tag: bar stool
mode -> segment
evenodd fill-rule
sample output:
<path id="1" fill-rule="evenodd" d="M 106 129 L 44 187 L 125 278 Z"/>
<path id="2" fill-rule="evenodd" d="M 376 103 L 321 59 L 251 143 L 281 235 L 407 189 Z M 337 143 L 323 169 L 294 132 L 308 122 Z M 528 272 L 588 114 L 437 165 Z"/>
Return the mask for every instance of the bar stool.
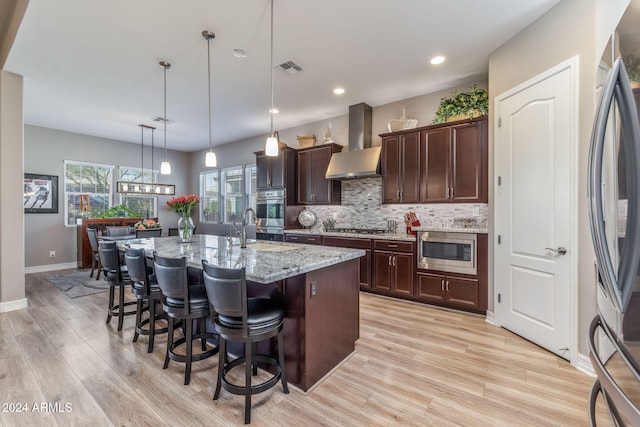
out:
<path id="1" fill-rule="evenodd" d="M 184 384 L 188 385 L 190 381 L 191 365 L 193 361 L 198 361 L 212 356 L 218 352 L 218 346 L 207 349 L 207 338 L 213 338 L 218 339 L 217 335 L 212 333 L 206 333 L 205 329 L 206 319 L 210 316 L 209 303 L 204 285 L 198 284 L 190 285 L 186 264 L 186 258 L 168 258 L 159 256 L 154 252 L 154 268 L 157 282 L 164 296 L 163 303 L 163 308 L 169 317 L 167 347 L 163 369 L 167 368 L 170 360 L 185 362 L 185 377 Z M 176 324 L 176 320 L 182 320 L 184 327 L 185 337 L 174 340 L 174 331 Z M 193 341 L 199 337 L 201 341 L 201 353 L 193 354 L 192 347 Z M 186 354 L 182 355 L 175 352 L 176 348 L 182 344 L 186 344 Z M 198 319 L 199 335 L 195 338 L 193 330 L 193 322 Z"/>
<path id="2" fill-rule="evenodd" d="M 245 424 L 249 424 L 251 415 L 251 396 L 267 390 L 281 381 L 285 395 L 289 393 L 285 372 L 283 334 L 282 335 L 284 312 L 282 306 L 275 299 L 261 298 L 248 298 L 245 274 L 245 269 L 229 269 L 216 267 L 203 260 L 203 277 L 209 301 L 217 315 L 214 320 L 215 329 L 220 336 L 217 382 L 213 400 L 218 400 L 221 387 L 233 394 L 245 395 Z M 278 359 L 270 355 L 253 354 L 255 343 L 277 336 L 278 345 Z M 257 365 L 260 362 L 274 366 L 276 372 L 271 378 L 257 385 L 252 385 L 252 374 L 257 374 Z M 245 386 L 240 386 L 229 382 L 226 377 L 230 370 L 245 363 Z M 226 341 L 244 343 L 244 356 L 228 361 L 226 346 Z"/>
<path id="3" fill-rule="evenodd" d="M 124 316 L 131 315 L 135 315 L 137 311 L 125 311 L 125 307 L 136 304 L 135 301 L 124 302 L 124 296 L 125 286 L 130 285 L 131 281 L 126 266 L 121 266 L 119 255 L 115 242 L 100 241 L 98 250 L 101 264 L 104 272 L 104 278 L 109 284 L 109 301 L 108 314 L 106 323 L 110 323 L 112 316 L 118 316 L 118 331 L 122 330 Z M 119 293 L 119 302 L 115 305 L 114 296 L 114 291 L 117 286 Z"/>
<path id="4" fill-rule="evenodd" d="M 97 233 L 95 228 L 87 228 L 87 233 L 92 253 L 92 269 L 90 273 L 90 277 L 93 277 L 94 270 L 97 269 L 96 280 L 99 280 L 102 269 L 99 256 L 98 249 L 98 244 Z"/>
<path id="5" fill-rule="evenodd" d="M 124 256 L 127 267 L 132 283 L 132 293 L 137 297 L 136 318 L 136 322 L 133 342 L 137 342 L 139 335 L 149 335 L 148 348 L 148 353 L 152 353 L 154 346 L 154 339 L 156 334 L 167 333 L 168 327 L 156 329 L 156 321 L 160 320 L 164 320 L 168 322 L 167 316 L 164 312 L 156 313 L 156 304 L 162 301 L 162 293 L 153 273 L 152 268 L 147 265 L 145 253 L 144 249 L 139 249 L 127 248 Z M 142 312 L 148 311 L 149 317 L 142 320 Z"/>
<path id="6" fill-rule="evenodd" d="M 137 229 L 135 230 L 135 234 L 136 238 L 146 238 L 157 237 L 161 237 L 162 231 L 161 227 L 156 229 Z"/>

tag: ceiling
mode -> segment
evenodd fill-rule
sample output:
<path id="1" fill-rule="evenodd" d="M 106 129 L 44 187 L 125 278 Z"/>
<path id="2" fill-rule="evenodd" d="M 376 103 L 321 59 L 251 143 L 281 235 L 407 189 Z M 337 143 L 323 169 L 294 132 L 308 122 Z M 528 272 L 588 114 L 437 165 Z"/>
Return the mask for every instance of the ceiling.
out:
<path id="1" fill-rule="evenodd" d="M 270 83 L 270 4 L 268 0 L 190 0 L 184 3 L 173 0 L 67 0 L 43 1 L 31 0 L 4 68 L 24 76 L 24 123 L 137 143 L 141 142 L 138 124 L 157 125 L 156 144 L 163 144 L 162 125 L 151 120 L 163 116 L 163 72 L 158 63 L 164 59 L 173 65 L 167 72 L 167 119 L 167 148 L 186 152 L 208 147 L 207 98 L 207 43 L 200 32 L 211 29 L 217 36 L 211 43 L 213 145 L 269 133 Z M 273 117 L 276 131 L 348 113 L 348 105 L 364 102 L 376 106 L 452 87 L 486 77 L 489 54 L 561 0 L 400 0 L 274 0 L 273 65 L 292 60 L 304 69 L 295 75 L 274 68 L 274 104 L 281 112 Z M 436 67 L 428 61 L 438 54 L 446 56 L 446 62 Z M 239 59 L 231 54 L 234 48 L 246 49 L 247 57 Z M 347 93 L 334 96 L 332 90 L 340 85 Z"/>

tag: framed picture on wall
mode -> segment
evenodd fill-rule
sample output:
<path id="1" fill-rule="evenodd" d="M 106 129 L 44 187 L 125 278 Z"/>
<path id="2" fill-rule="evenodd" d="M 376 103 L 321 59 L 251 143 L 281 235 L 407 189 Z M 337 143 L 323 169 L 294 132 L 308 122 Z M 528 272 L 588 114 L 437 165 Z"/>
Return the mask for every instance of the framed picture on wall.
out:
<path id="1" fill-rule="evenodd" d="M 25 213 L 58 213 L 58 177 L 50 175 L 32 174 L 24 173 L 24 193 L 23 204 Z"/>

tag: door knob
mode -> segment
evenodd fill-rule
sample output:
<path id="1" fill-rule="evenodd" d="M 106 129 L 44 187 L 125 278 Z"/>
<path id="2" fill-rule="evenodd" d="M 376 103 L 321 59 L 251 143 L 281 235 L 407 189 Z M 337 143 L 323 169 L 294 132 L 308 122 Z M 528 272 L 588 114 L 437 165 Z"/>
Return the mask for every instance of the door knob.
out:
<path id="1" fill-rule="evenodd" d="M 545 250 L 547 250 L 553 252 L 557 255 L 564 255 L 567 253 L 567 249 L 564 247 L 561 246 L 556 249 L 546 247 Z"/>

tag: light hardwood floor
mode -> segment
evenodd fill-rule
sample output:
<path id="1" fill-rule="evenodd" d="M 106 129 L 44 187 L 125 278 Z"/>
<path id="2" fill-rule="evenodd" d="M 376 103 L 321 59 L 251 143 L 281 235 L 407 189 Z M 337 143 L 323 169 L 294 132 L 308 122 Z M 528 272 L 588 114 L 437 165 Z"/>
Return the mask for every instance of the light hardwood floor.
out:
<path id="1" fill-rule="evenodd" d="M 588 426 L 587 399 L 593 379 L 571 367 L 567 362 L 505 330 L 487 324 L 483 318 L 369 295 L 361 294 L 360 338 L 355 353 L 332 374 L 306 395 L 293 387 L 289 395 L 283 394 L 280 385 L 254 398 L 252 425 L 261 426 L 454 426 L 538 426 L 551 425 Z M 148 354 L 146 336 L 133 343 L 133 317 L 126 317 L 124 331 L 116 332 L 117 319 L 105 325 L 107 293 L 71 299 L 45 281 L 47 273 L 26 274 L 27 309 L 0 314 L 0 399 L 2 403 L 27 403 L 28 411 L 19 413 L 0 413 L 0 426 L 154 425 L 190 426 L 239 425 L 243 423 L 243 398 L 222 391 L 219 401 L 211 401 L 217 364 L 217 357 L 194 363 L 190 386 L 183 386 L 183 364 L 172 362 L 167 370 L 161 370 L 167 337 L 157 336 L 155 352 Z M 63 410 L 68 403 L 71 410 L 67 412 L 34 411 L 33 404 L 56 403 Z"/>

